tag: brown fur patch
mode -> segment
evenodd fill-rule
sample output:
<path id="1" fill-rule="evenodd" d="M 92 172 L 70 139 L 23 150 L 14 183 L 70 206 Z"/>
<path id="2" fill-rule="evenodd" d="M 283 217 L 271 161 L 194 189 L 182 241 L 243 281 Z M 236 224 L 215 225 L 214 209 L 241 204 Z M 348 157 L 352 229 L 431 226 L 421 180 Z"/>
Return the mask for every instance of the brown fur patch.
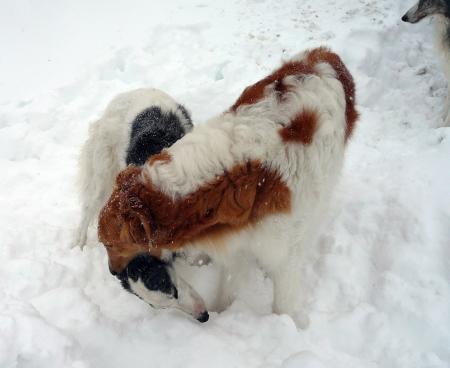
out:
<path id="1" fill-rule="evenodd" d="M 145 238 L 145 229 L 136 217 L 125 220 L 121 215 L 120 193 L 117 184 L 107 204 L 100 213 L 99 218 L 99 238 L 105 246 L 108 254 L 110 269 L 116 272 L 121 272 L 137 254 L 144 252 L 149 252 L 149 247 L 142 241 L 137 241 Z M 156 249 L 152 249 L 152 256 L 160 257 L 160 250 Z M 131 166 L 128 170 L 137 173 L 140 169 Z M 114 239 L 113 242 L 104 241 L 104 239 Z"/>
<path id="2" fill-rule="evenodd" d="M 315 74 L 312 66 L 307 64 L 302 61 L 296 61 L 294 62 L 288 62 L 274 72 L 270 75 L 253 85 L 247 87 L 231 108 L 230 110 L 234 112 L 242 105 L 254 104 L 263 99 L 266 87 L 275 82 L 275 89 L 281 99 L 283 94 L 289 90 L 283 82 L 284 78 L 290 75 L 298 75 Z"/>
<path id="3" fill-rule="evenodd" d="M 301 143 L 307 145 L 311 144 L 313 140 L 314 133 L 316 129 L 318 121 L 318 116 L 317 112 L 313 110 L 306 109 L 301 112 L 293 119 L 291 121 L 289 125 L 279 130 L 280 135 L 285 143 L 292 142 L 297 143 Z"/>
<path id="4" fill-rule="evenodd" d="M 168 163 L 172 160 L 170 153 L 166 150 L 165 149 L 160 152 L 160 153 L 152 155 L 148 160 L 147 163 L 148 164 L 151 166 L 157 162 Z"/>
<path id="5" fill-rule="evenodd" d="M 207 239 L 220 243 L 219 239 L 243 227 L 256 222 L 269 214 L 289 212 L 291 203 L 290 191 L 277 174 L 266 169 L 257 162 L 250 162 L 236 166 L 230 171 L 218 177 L 212 182 L 201 187 L 198 191 L 178 200 L 174 200 L 155 188 L 150 184 L 143 184 L 141 180 L 141 168 L 131 167 L 119 174 L 115 189 L 108 203 L 100 214 L 99 225 L 99 239 L 107 247 L 111 270 L 118 272 L 137 254 L 148 249 L 159 250 L 163 248 L 174 249 L 181 247 L 188 241 Z"/>
<path id="6" fill-rule="evenodd" d="M 253 85 L 246 88 L 230 110 L 235 113 L 239 107 L 243 105 L 253 104 L 263 99 L 265 95 L 266 87 L 274 82 L 274 88 L 280 100 L 282 100 L 284 94 L 289 90 L 283 82 L 284 78 L 291 75 L 301 75 L 316 74 L 314 68 L 318 63 L 325 62 L 330 64 L 336 72 L 337 78 L 341 83 L 344 89 L 346 102 L 346 128 L 345 137 L 347 141 L 353 132 L 355 123 L 359 116 L 355 106 L 355 85 L 352 76 L 338 55 L 330 51 L 328 48 L 320 47 L 306 52 L 304 58 L 299 61 L 287 62 L 270 75 Z"/>
<path id="7" fill-rule="evenodd" d="M 345 135 L 346 141 L 350 138 L 353 132 L 355 124 L 359 116 L 355 106 L 356 102 L 355 93 L 355 84 L 352 76 L 339 56 L 326 48 L 318 48 L 311 51 L 308 56 L 308 62 L 313 63 L 326 62 L 330 64 L 336 72 L 338 80 L 340 81 L 344 89 L 346 104 L 346 130 Z"/>

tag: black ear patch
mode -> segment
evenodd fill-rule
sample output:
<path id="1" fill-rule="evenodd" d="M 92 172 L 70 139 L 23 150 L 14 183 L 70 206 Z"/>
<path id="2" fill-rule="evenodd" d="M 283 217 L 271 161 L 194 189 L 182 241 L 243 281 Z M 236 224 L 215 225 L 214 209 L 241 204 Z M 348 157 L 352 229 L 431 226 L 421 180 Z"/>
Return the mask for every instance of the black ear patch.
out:
<path id="1" fill-rule="evenodd" d="M 160 153 L 163 148 L 168 148 L 186 134 L 186 130 L 189 131 L 192 125 L 191 119 L 186 109 L 182 106 L 178 104 L 178 109 L 186 120 L 183 124 L 178 115 L 171 111 L 162 111 L 160 107 L 154 106 L 147 109 L 140 113 L 135 119 L 132 124 L 130 140 L 126 160 L 127 165 L 132 164 L 139 166 L 144 164 L 151 155 Z"/>
<path id="2" fill-rule="evenodd" d="M 122 272 L 116 275 L 119 279 L 123 287 L 128 291 L 132 292 L 129 281 L 130 279 L 136 282 L 140 279 L 142 281 L 146 288 L 152 291 L 159 291 L 166 294 L 171 295 L 177 298 L 178 294 L 177 290 L 171 279 L 170 275 L 168 271 L 169 265 L 166 263 L 148 254 L 140 254 L 133 259 Z"/>

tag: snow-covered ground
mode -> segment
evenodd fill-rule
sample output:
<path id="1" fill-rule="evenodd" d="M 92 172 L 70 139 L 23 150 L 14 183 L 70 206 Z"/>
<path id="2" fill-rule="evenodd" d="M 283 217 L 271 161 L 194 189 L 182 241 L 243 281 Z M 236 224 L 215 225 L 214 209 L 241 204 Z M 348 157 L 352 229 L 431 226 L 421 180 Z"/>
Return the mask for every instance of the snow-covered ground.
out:
<path id="1" fill-rule="evenodd" d="M 447 88 L 430 43 L 431 29 L 427 22 L 414 26 L 398 21 L 413 0 L 231 0 L 227 1 L 187 0 L 121 0 L 37 1 L 3 1 L 0 16 L 0 169 L 0 359 L 0 367 L 90 368 L 139 367 L 226 367 L 341 368 L 359 367 L 449 368 L 450 360 L 450 128 L 444 128 L 441 113 Z M 190 109 L 197 124 L 229 107 L 244 86 L 267 74 L 283 57 L 325 43 L 341 54 L 356 79 L 361 119 L 347 153 L 346 164 L 325 233 L 300 266 L 304 271 L 302 300 L 310 323 L 299 329 L 290 317 L 270 314 L 272 283 L 257 271 L 237 300 L 226 312 L 211 315 L 210 321 L 203 325 L 176 311 L 155 311 L 122 289 L 107 269 L 105 252 L 91 232 L 91 246 L 82 251 L 68 247 L 80 213 L 75 190 L 76 159 L 88 127 L 115 94 L 141 86 L 153 86 L 167 91 Z M 214 266 L 198 268 L 194 281 L 206 297 L 214 292 Z"/>

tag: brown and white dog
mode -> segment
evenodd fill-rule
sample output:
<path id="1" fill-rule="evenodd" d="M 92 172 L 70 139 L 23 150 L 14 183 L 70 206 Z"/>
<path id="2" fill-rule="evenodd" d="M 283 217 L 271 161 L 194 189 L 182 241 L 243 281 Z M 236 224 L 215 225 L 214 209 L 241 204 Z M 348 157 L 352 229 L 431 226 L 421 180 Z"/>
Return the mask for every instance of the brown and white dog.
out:
<path id="1" fill-rule="evenodd" d="M 346 145 L 353 131 L 358 114 L 355 108 L 355 86 L 351 75 L 337 54 L 325 48 L 317 48 L 299 54 L 268 76 L 246 89 L 228 111 L 200 125 L 169 148 L 154 156 L 141 167 L 130 167 L 119 174 L 113 193 L 99 217 L 99 238 L 107 248 L 111 270 L 120 274 L 138 254 L 150 254 L 157 257 L 167 250 L 173 251 L 195 249 L 205 252 L 229 271 L 224 288 L 230 287 L 230 275 L 240 274 L 241 259 L 253 257 L 274 281 L 274 312 L 288 314 L 295 318 L 299 309 L 300 261 L 305 247 L 314 246 L 326 206 L 341 171 Z M 224 291 L 224 303 L 228 302 L 232 292 Z"/>

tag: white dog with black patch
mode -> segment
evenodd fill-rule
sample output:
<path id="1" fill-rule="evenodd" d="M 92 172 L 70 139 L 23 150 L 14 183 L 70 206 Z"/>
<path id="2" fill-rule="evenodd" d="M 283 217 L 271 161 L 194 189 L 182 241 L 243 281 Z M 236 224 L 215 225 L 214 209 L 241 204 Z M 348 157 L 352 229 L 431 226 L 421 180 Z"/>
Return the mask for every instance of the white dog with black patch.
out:
<path id="1" fill-rule="evenodd" d="M 106 203 L 112 192 L 117 174 L 129 165 L 137 167 L 144 165 L 149 158 L 160 153 L 163 148 L 167 148 L 192 130 L 193 125 L 188 111 L 167 94 L 157 89 L 138 89 L 133 91 L 121 94 L 112 100 L 101 118 L 90 126 L 89 136 L 82 149 L 80 158 L 79 177 L 80 195 L 82 207 L 81 221 L 77 230 L 75 244 L 83 248 L 87 239 L 87 231 L 90 223 L 97 219 L 101 209 Z M 158 258 L 148 254 L 136 254 L 120 273 L 111 269 L 112 273 L 119 278 L 124 288 L 140 297 L 157 308 L 176 307 L 190 314 L 201 322 L 205 322 L 209 318 L 202 298 L 180 277 L 173 271 L 171 262 L 166 261 L 171 259 L 171 251 L 158 253 Z"/>

